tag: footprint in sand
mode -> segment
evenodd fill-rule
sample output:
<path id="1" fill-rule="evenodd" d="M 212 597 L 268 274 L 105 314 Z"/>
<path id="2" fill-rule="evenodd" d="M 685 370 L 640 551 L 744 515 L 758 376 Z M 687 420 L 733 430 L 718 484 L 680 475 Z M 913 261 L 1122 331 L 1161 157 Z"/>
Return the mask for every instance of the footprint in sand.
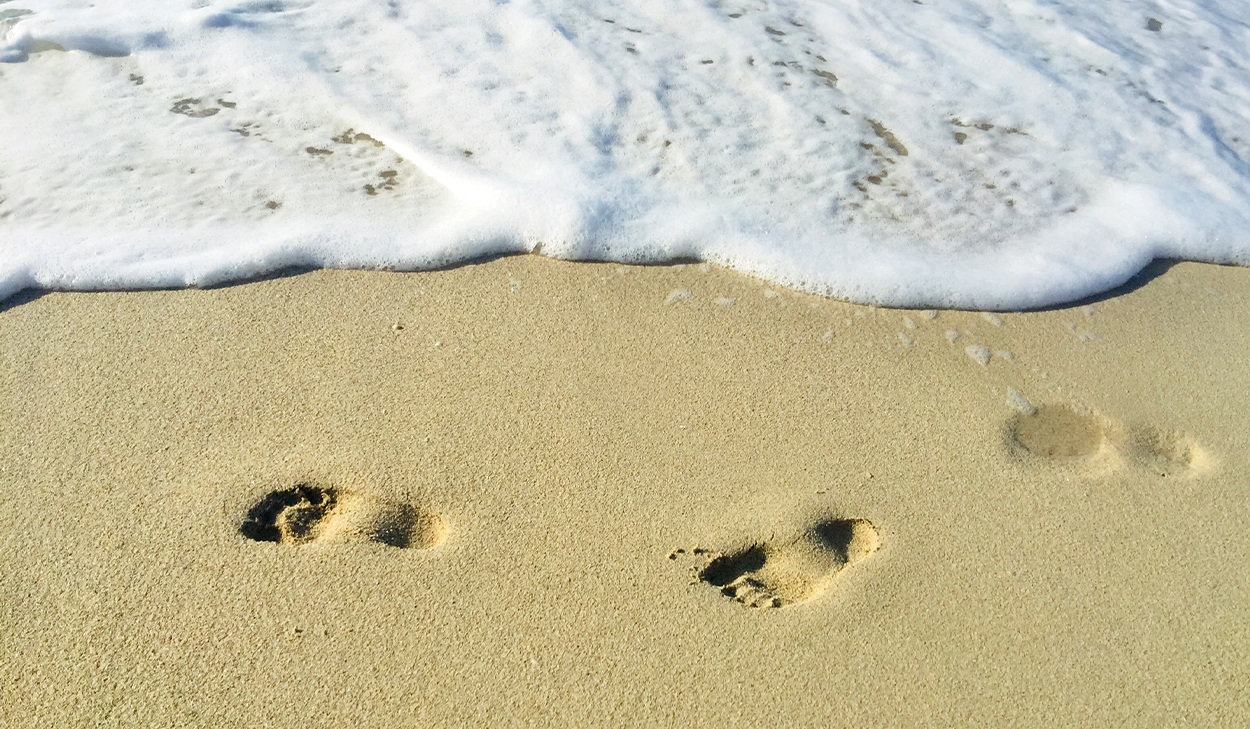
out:
<path id="1" fill-rule="evenodd" d="M 1183 434 L 1162 430 L 1147 426 L 1140 426 L 1130 430 L 1123 448 L 1130 461 L 1138 467 L 1152 472 L 1161 477 L 1182 476 L 1196 476 L 1210 471 L 1214 464 L 1211 454 L 1193 438 Z"/>
<path id="2" fill-rule="evenodd" d="M 408 504 L 374 497 L 361 493 L 305 483 L 288 488 L 272 491 L 255 504 L 248 512 L 239 530 L 242 535 L 252 540 L 290 545 L 299 545 L 316 542 L 372 541 L 400 548 L 428 548 L 436 546 L 445 539 L 446 525 L 441 517 Z"/>
<path id="3" fill-rule="evenodd" d="M 1044 405 L 1036 408 L 1033 413 L 1022 414 L 1013 419 L 1009 425 L 1011 444 L 1029 455 L 1046 458 L 1073 458 L 1093 455 L 1100 450 L 1106 438 L 1104 426 L 1094 418 L 1077 412 L 1064 405 Z"/>
<path id="4" fill-rule="evenodd" d="M 743 550 L 727 553 L 711 553 L 700 549 L 692 550 L 697 555 L 705 555 L 708 561 L 697 573 L 698 579 L 719 589 L 722 594 L 748 607 L 757 608 L 779 608 L 812 600 L 826 591 L 842 570 L 859 562 L 879 548 L 879 533 L 869 521 L 858 519 L 821 521 L 791 541 L 757 543 Z M 669 556 L 674 560 L 686 550 L 677 550 Z"/>
<path id="5" fill-rule="evenodd" d="M 1211 469 L 1212 459 L 1208 451 L 1187 435 L 1146 426 L 1127 427 L 1101 416 L 1084 414 L 1064 405 L 1043 405 L 1015 416 L 1007 424 L 1008 448 L 1014 455 L 1060 462 L 1102 461 L 1110 468 L 1117 468 L 1125 461 L 1162 477 L 1199 475 Z"/>

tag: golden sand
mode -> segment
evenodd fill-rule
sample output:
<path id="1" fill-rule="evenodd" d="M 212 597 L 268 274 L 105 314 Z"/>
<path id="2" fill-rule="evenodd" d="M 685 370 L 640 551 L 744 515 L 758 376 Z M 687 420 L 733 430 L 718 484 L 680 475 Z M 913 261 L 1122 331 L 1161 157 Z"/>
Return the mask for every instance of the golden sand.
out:
<path id="1" fill-rule="evenodd" d="M 1250 270 L 1193 264 L 1157 267 L 1153 281 L 1093 304 L 1017 315 L 886 310 L 798 295 L 713 266 L 632 267 L 515 257 L 433 273 L 318 272 L 213 290 L 43 295 L 0 311 L 0 726 L 365 727 L 501 725 L 620 726 L 1243 726 L 1250 715 Z"/>

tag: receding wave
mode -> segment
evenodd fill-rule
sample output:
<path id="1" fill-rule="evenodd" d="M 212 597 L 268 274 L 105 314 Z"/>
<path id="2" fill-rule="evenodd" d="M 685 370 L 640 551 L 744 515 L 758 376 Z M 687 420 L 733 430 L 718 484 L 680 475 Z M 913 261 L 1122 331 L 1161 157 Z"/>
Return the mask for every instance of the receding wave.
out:
<path id="1" fill-rule="evenodd" d="M 489 254 L 537 250 L 554 257 L 639 262 L 694 257 L 811 292 L 886 305 L 1017 308 L 1068 301 L 1119 285 L 1156 257 L 1250 264 L 1250 35 L 1239 0 L 1163 0 L 1155 4 L 954 0 L 939 3 L 785 2 L 427 0 L 382 4 L 365 0 L 166 3 L 141 0 L 113 10 L 62 0 L 16 0 L 0 13 L 0 253 L 0 299 L 26 287 L 77 289 L 201 285 L 240 279 L 288 266 L 425 269 Z"/>

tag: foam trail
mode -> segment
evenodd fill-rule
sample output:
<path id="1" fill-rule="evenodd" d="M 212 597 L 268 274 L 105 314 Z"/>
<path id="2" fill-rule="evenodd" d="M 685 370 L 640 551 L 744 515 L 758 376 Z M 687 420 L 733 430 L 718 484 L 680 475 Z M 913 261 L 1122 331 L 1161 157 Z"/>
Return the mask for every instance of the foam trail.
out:
<path id="1" fill-rule="evenodd" d="M 1091 6 L 1076 0 L 947 0 L 942 3 L 792 0 L 514 0 L 395 0 L 132 0 L 124 9 L 78 0 L 9 0 L 0 4 L 0 298 L 27 287 L 89 289 L 210 285 L 293 265 L 424 270 L 490 254 L 531 251 L 562 258 L 641 262 L 696 257 L 814 293 L 886 305 L 1014 309 L 1068 301 L 1116 287 L 1158 256 L 1250 265 L 1250 33 L 1239 0 L 1176 0 Z"/>

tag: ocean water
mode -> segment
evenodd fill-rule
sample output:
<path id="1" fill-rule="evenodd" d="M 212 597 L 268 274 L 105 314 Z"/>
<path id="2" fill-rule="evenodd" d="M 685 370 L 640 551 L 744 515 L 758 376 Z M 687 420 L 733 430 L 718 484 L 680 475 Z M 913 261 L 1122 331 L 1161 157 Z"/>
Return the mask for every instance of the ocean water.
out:
<path id="1" fill-rule="evenodd" d="M 1068 301 L 1117 286 L 1157 256 L 1250 265 L 1250 7 L 1242 0 L 582 0 L 0 0 L 0 299 L 28 287 L 84 290 L 218 284 L 290 266 L 426 269 L 495 253 L 533 251 L 565 259 L 647 262 L 696 257 L 813 293 L 887 305 L 1013 309 Z"/>

